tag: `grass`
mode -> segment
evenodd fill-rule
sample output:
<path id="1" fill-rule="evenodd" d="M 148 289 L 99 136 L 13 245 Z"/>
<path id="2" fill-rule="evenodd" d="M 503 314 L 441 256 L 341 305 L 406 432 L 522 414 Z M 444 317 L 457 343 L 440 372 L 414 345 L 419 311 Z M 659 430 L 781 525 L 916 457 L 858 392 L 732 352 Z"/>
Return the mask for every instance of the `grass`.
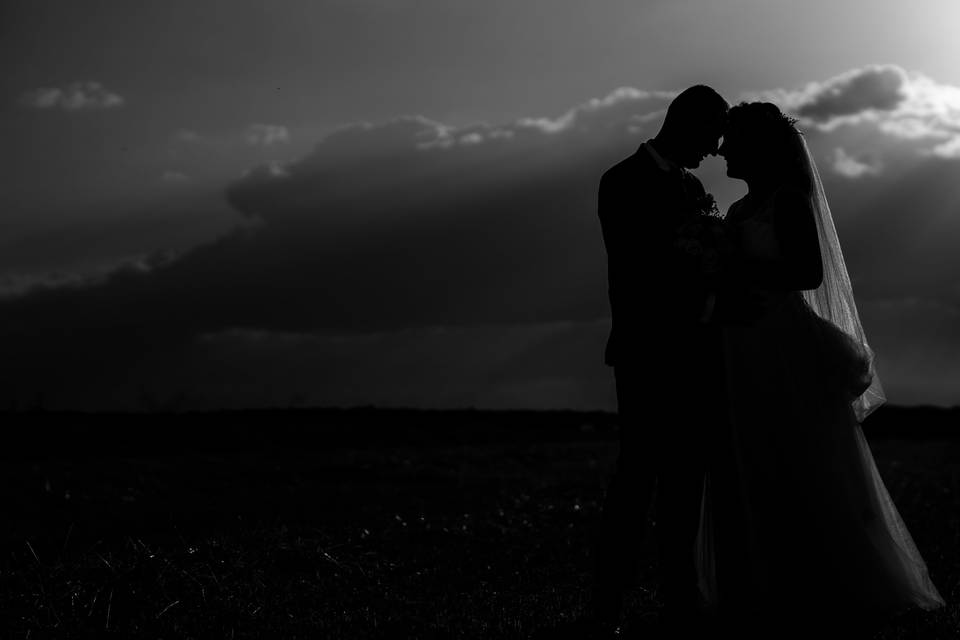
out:
<path id="1" fill-rule="evenodd" d="M 616 456 L 616 441 L 608 428 L 557 428 L 556 438 L 524 436 L 521 427 L 504 428 L 496 441 L 414 438 L 360 435 L 325 448 L 322 436 L 298 442 L 288 433 L 270 444 L 218 452 L 216 447 L 149 448 L 58 450 L 56 428 L 34 438 L 34 450 L 7 451 L 0 484 L 5 514 L 0 562 L 0 626 L 10 638 L 106 637 L 227 638 L 527 638 L 581 614 L 589 576 L 589 545 L 606 481 Z M 957 638 L 960 624 L 960 439 L 904 440 L 885 438 L 872 442 L 880 469 L 949 607 L 938 612 L 903 615 L 875 637 L 884 639 Z M 628 604 L 631 619 L 650 619 L 658 608 L 652 541 L 644 543 L 650 559 Z M 166 439 L 188 440 L 192 428 L 177 428 L 173 417 Z M 442 423 L 464 418 L 451 413 L 430 418 Z M 232 426 L 221 423 L 216 427 L 226 443 Z M 137 429 L 137 417 L 129 416 L 127 429 Z M 475 414 L 473 421 L 496 419 Z"/>

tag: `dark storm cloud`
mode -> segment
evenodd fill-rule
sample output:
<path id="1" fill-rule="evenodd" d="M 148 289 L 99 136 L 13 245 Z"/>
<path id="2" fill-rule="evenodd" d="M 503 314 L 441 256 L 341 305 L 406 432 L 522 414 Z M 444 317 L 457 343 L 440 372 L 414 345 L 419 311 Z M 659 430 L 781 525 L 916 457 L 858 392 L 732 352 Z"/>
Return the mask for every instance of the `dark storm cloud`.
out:
<path id="1" fill-rule="evenodd" d="M 795 113 L 821 122 L 834 117 L 852 115 L 868 110 L 891 111 L 901 104 L 906 98 L 903 88 L 907 81 L 906 73 L 899 67 L 878 65 L 857 69 L 835 77 L 824 83 L 813 83 L 805 89 L 803 97 L 796 106 Z"/>
<path id="2" fill-rule="evenodd" d="M 4 384 L 18 397 L 39 386 L 52 398 L 74 394 L 78 386 L 119 389 L 151 370 L 170 371 L 193 356 L 199 336 L 234 330 L 342 335 L 423 327 L 594 320 L 607 314 L 603 250 L 595 215 L 595 187 L 602 169 L 634 148 L 652 119 L 644 117 L 663 109 L 670 95 L 620 89 L 608 98 L 590 101 L 556 118 L 527 119 L 502 127 L 482 125 L 453 129 L 422 118 L 401 118 L 379 125 L 354 125 L 331 135 L 298 163 L 261 166 L 228 188 L 225 196 L 236 209 L 260 222 L 169 261 L 119 271 L 95 284 L 40 288 L 0 304 L 0 340 L 11 346 Z"/>
<path id="3" fill-rule="evenodd" d="M 156 396 L 180 398 L 184 406 L 287 403 L 299 397 L 318 403 L 457 403 L 496 406 L 556 406 L 550 398 L 567 398 L 579 407 L 611 406 L 609 378 L 600 360 L 608 315 L 604 252 L 595 213 L 596 184 L 602 171 L 655 131 L 670 95 L 623 89 L 552 118 L 531 118 L 500 126 L 480 124 L 455 129 L 419 116 L 351 126 L 330 135 L 298 162 L 260 166 L 226 188 L 225 197 L 253 224 L 171 260 L 140 261 L 95 283 L 44 287 L 0 304 L 0 338 L 6 362 L 0 388 L 22 405 L 41 393 L 50 406 L 155 406 Z M 953 249 L 960 232 L 955 161 L 917 156 L 855 181 L 841 175 L 824 175 L 856 290 L 880 339 L 873 344 L 893 361 L 907 361 L 890 324 L 903 321 L 904 307 L 882 301 L 918 298 L 925 318 L 950 308 L 960 291 L 950 274 L 960 272 L 960 260 Z M 815 149 L 853 148 L 830 132 L 813 131 L 809 137 Z"/>
<path id="4" fill-rule="evenodd" d="M 908 146 L 888 155 L 882 172 L 864 172 L 855 179 L 842 174 L 824 174 L 824 181 L 867 336 L 878 355 L 881 378 L 890 398 L 901 403 L 960 404 L 960 255 L 955 248 L 960 240 L 960 187 L 955 179 L 960 163 L 931 153 L 917 156 L 915 148 Z M 844 133 L 838 130 L 829 136 L 834 139 Z"/>
<path id="5" fill-rule="evenodd" d="M 931 155 L 917 155 L 915 150 L 907 146 L 883 156 L 883 170 L 865 171 L 853 179 L 845 172 L 828 172 L 821 165 L 821 174 L 858 299 L 910 298 L 914 297 L 953 303 L 960 298 L 960 255 L 953 248 L 960 237 L 960 186 L 955 179 L 960 163 Z M 808 134 L 808 138 L 824 150 L 817 156 L 821 161 L 835 159 L 833 141 L 841 138 L 844 132 L 838 131 L 831 134 Z"/>
<path id="6" fill-rule="evenodd" d="M 609 329 L 609 320 L 583 323 L 561 322 L 540 324 L 427 327 L 360 334 L 306 334 L 235 330 L 203 335 L 197 340 L 190 365 L 181 367 L 180 385 L 213 406 L 237 406 L 254 401 L 259 404 L 363 405 L 376 397 L 378 405 L 399 406 L 510 408 L 519 406 L 549 408 L 593 408 L 613 405 L 608 373 L 599 356 Z M 248 375 L 252 369 L 260 374 L 255 377 Z M 176 398 L 177 392 L 166 395 Z"/>
<path id="7" fill-rule="evenodd" d="M 192 188 L 190 177 L 172 172 L 167 177 L 156 180 L 165 182 L 170 194 L 162 200 L 103 206 L 75 205 L 71 211 L 71 218 L 63 223 L 46 225 L 36 224 L 33 233 L 0 234 L 0 298 L 7 294 L 24 290 L 19 283 L 65 281 L 80 282 L 89 274 L 99 278 L 114 265 L 145 259 L 150 253 L 160 250 L 163 254 L 178 253 L 221 235 L 224 229 L 236 224 L 238 216 L 226 204 L 220 194 Z"/>

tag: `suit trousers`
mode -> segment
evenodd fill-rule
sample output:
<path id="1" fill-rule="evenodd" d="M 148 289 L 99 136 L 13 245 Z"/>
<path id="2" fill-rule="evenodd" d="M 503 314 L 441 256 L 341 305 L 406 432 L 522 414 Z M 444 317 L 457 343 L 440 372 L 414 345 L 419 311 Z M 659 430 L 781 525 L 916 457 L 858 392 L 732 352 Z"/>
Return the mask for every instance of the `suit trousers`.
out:
<path id="1" fill-rule="evenodd" d="M 666 607 L 682 610 L 696 606 L 700 599 L 694 552 L 700 521 L 704 482 L 708 466 L 708 453 L 724 427 L 726 416 L 726 395 L 718 340 L 708 340 L 688 358 L 680 354 L 671 359 L 661 359 L 660 367 L 652 367 L 649 361 L 637 366 L 615 366 L 620 435 L 620 448 L 615 470 L 608 485 L 594 542 L 594 603 L 619 609 L 624 591 L 635 584 L 641 559 L 640 553 L 647 530 L 648 513 L 655 496 L 655 525 L 658 546 L 661 600 Z"/>

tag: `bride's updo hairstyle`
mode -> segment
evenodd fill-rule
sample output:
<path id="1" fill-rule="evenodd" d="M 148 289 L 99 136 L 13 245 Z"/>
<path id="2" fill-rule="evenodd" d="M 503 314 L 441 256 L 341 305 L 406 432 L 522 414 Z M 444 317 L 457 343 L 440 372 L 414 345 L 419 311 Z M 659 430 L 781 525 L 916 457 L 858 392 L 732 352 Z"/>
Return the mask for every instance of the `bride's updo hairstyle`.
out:
<path id="1" fill-rule="evenodd" d="M 813 188 L 808 173 L 804 167 L 804 152 L 800 132 L 795 126 L 797 119 L 784 114 L 775 104 L 768 102 L 741 102 L 730 109 L 728 113 L 727 128 L 729 135 L 737 137 L 745 152 L 755 160 L 752 164 L 773 179 L 809 194 Z"/>

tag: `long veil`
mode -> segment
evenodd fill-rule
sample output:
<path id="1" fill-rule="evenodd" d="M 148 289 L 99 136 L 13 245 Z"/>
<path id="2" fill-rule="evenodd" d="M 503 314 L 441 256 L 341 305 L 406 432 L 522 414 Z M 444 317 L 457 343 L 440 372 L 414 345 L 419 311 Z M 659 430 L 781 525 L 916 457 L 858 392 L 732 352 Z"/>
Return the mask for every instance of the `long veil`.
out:
<path id="1" fill-rule="evenodd" d="M 823 282 L 816 290 L 803 291 L 803 297 L 811 309 L 821 318 L 841 329 L 862 351 L 868 362 L 870 380 L 869 385 L 852 403 L 858 422 L 862 422 L 867 416 L 886 401 L 882 386 L 876 370 L 874 353 L 868 345 L 855 303 L 851 282 L 845 264 L 837 234 L 818 170 L 806 141 L 802 135 L 798 135 L 803 152 L 802 163 L 809 176 L 811 187 L 810 198 L 816 220 L 823 268 Z"/>

